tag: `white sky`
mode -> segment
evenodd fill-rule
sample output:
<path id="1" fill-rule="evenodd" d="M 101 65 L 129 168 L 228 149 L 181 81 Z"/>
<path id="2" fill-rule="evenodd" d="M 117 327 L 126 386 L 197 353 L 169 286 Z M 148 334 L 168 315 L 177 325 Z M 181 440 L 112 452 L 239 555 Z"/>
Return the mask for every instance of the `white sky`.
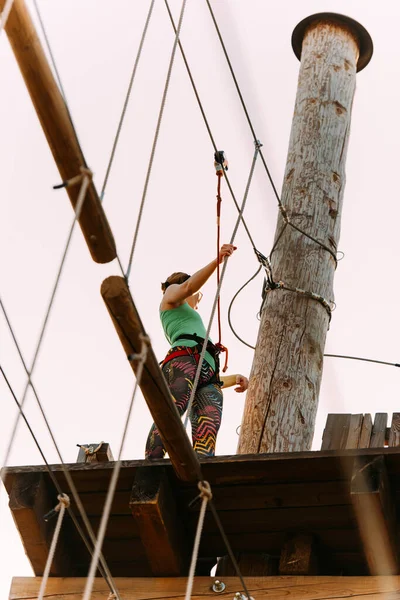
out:
<path id="1" fill-rule="evenodd" d="M 248 107 L 276 185 L 281 190 L 299 67 L 290 45 L 291 31 L 301 19 L 320 10 L 342 12 L 358 20 L 370 31 L 375 47 L 372 63 L 358 75 L 350 141 L 340 249 L 346 253 L 335 274 L 336 309 L 328 335 L 326 351 L 400 362 L 398 343 L 397 294 L 399 202 L 393 192 L 398 168 L 400 124 L 397 118 L 400 103 L 398 29 L 400 4 L 394 1 L 350 0 L 311 1 L 214 0 L 213 6 Z M 65 192 L 51 190 L 60 178 L 4 33 L 0 38 L 1 190 L 0 249 L 0 292 L 27 361 L 31 361 L 73 214 Z M 91 259 L 79 229 L 75 235 L 35 373 L 34 381 L 66 463 L 76 461 L 76 444 L 107 440 L 116 455 L 134 379 L 99 293 L 101 281 L 110 274 L 120 274 L 116 263 L 98 266 Z M 172 270 L 194 271 L 213 258 L 215 251 L 215 184 L 213 152 L 181 58 L 177 54 L 130 281 L 133 296 L 160 360 L 167 349 L 158 318 L 161 282 Z M 149 1 L 117 0 L 111 4 L 102 0 L 39 1 L 84 152 L 100 190 L 148 7 Z M 124 266 L 127 262 L 174 35 L 162 0 L 157 0 L 104 204 Z M 227 152 L 230 162 L 230 180 L 241 201 L 253 153 L 253 142 L 204 0 L 190 0 L 184 19 L 181 38 L 218 146 Z M 349 361 L 326 359 L 314 445 L 318 449 L 327 412 L 396 412 L 399 373 L 393 368 Z M 243 229 L 237 238 L 238 251 L 229 264 L 223 294 L 223 340 L 230 350 L 230 371 L 249 374 L 253 353 L 232 336 L 226 320 L 228 301 L 258 267 Z M 271 248 L 277 213 L 276 202 L 260 162 L 249 195 L 246 218 L 258 248 L 267 255 Z M 6 494 L 0 490 L 0 595 L 5 598 L 12 575 L 30 575 L 31 571 L 8 510 Z M 234 307 L 233 320 L 240 334 L 252 344 L 256 339 L 262 275 L 245 290 Z M 244 397 L 227 390 L 217 454 L 235 454 Z M 0 361 L 19 397 L 26 378 L 4 321 L 0 315 Z M 141 458 L 151 418 L 141 396 L 135 405 L 124 458 Z M 24 425 L 20 426 L 9 464 L 38 464 L 42 461 Z M 1 378 L 0 461 L 8 442 L 17 409 Z M 58 461 L 32 396 L 27 397 L 26 412 L 50 463 Z M 237 214 L 227 190 L 223 194 L 222 239 L 228 241 Z M 215 289 L 215 280 L 207 284 L 200 312 L 207 321 Z M 177 16 L 181 0 L 170 1 Z"/>

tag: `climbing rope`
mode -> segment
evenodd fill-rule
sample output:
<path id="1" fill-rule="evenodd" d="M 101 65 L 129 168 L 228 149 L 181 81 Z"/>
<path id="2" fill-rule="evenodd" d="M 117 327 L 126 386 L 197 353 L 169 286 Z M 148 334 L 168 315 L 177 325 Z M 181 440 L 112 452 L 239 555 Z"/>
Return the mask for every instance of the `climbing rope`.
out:
<path id="1" fill-rule="evenodd" d="M 38 598 L 38 600 L 43 600 L 44 595 L 46 588 L 51 566 L 52 564 L 60 533 L 63 520 L 66 508 L 70 507 L 70 501 L 69 497 L 65 494 L 59 494 L 58 497 L 59 502 L 53 510 L 57 513 L 58 511 L 58 517 L 53 536 L 48 556 L 46 562 L 45 569 L 42 578 Z"/>
<path id="2" fill-rule="evenodd" d="M 220 235 L 221 205 L 222 201 L 221 192 L 221 180 L 227 168 L 227 163 L 224 154 L 221 150 L 220 152 L 216 152 L 214 156 L 215 160 L 214 164 L 216 169 L 217 181 L 217 234 L 216 238 L 217 244 L 217 286 L 219 286 L 220 280 Z M 220 301 L 220 296 L 218 296 L 217 307 L 218 338 L 218 341 L 215 345 L 219 352 L 225 353 L 225 363 L 222 371 L 225 373 L 228 367 L 228 348 L 222 344 L 221 308 Z"/>
<path id="3" fill-rule="evenodd" d="M 216 292 L 207 329 L 201 352 L 191 393 L 184 423 L 185 429 L 187 426 L 193 401 L 197 388 L 201 372 L 201 368 L 204 360 L 207 345 L 218 301 L 227 266 L 227 259 L 225 257 L 219 283 Z M 246 186 L 240 211 L 235 224 L 229 244 L 233 244 L 239 227 L 246 204 L 249 191 L 261 143 L 258 140 L 255 144 L 255 149 L 249 175 Z"/>
<path id="4" fill-rule="evenodd" d="M 149 9 L 142 34 L 133 68 L 128 87 L 116 133 L 112 147 L 111 153 L 100 195 L 100 201 L 102 202 L 104 198 L 106 188 L 112 167 L 118 143 L 130 98 L 132 89 L 141 55 L 149 24 L 153 10 L 155 0 L 151 0 Z"/>
<path id="5" fill-rule="evenodd" d="M 203 106 L 188 63 L 183 47 L 180 41 L 178 43 L 181 53 L 196 99 L 203 118 L 204 123 L 208 133 L 210 140 L 215 152 L 218 152 L 217 146 Z M 240 218 L 247 235 L 253 248 L 255 247 L 255 244 L 248 226 L 241 211 L 239 204 L 237 201 L 236 197 L 229 180 L 227 173 L 225 173 L 225 180 L 231 196 L 239 215 L 241 214 Z M 174 32 L 176 33 L 177 29 L 167 0 L 164 0 L 168 14 L 169 15 Z"/>
<path id="6" fill-rule="evenodd" d="M 182 25 L 183 18 L 187 0 L 183 0 L 182 3 L 179 19 L 173 46 L 163 94 L 155 133 L 147 172 L 143 192 L 136 225 L 126 273 L 125 275 L 126 279 L 129 279 L 133 257 L 136 245 L 146 198 L 152 168 L 156 149 L 161 125 L 168 92 L 176 51 Z"/>
<path id="7" fill-rule="evenodd" d="M 131 361 L 137 361 L 136 379 L 125 423 L 118 455 L 112 474 L 101 519 L 96 542 L 84 591 L 83 600 L 89 600 L 91 595 L 101 550 L 104 539 L 113 500 L 122 462 L 121 458 L 125 442 L 135 397 L 137 390 L 140 385 L 144 367 L 147 357 L 150 341 L 147 336 L 141 334 L 141 339 L 142 345 L 140 354 L 134 354 L 129 356 Z"/>
<path id="8" fill-rule="evenodd" d="M 192 591 L 195 572 L 200 542 L 204 524 L 204 520 L 207 507 L 207 504 L 211 501 L 212 497 L 211 487 L 207 481 L 198 481 L 198 487 L 200 491 L 200 497 L 202 501 L 199 516 L 196 532 L 193 548 L 185 596 L 185 600 L 190 600 Z"/>

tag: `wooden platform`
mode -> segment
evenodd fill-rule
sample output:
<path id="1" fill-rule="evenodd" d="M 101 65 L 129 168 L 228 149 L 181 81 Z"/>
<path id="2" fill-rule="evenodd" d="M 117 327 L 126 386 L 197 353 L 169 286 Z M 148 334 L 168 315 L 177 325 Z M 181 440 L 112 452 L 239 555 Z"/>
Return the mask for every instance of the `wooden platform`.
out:
<path id="1" fill-rule="evenodd" d="M 201 461 L 204 476 L 212 487 L 215 504 L 234 551 L 238 553 L 255 552 L 269 554 L 278 559 L 288 535 L 296 533 L 314 534 L 316 540 L 320 575 L 367 575 L 368 570 L 357 522 L 353 497 L 354 474 L 370 464 L 383 464 L 390 486 L 388 493 L 397 511 L 400 504 L 400 448 L 370 448 L 368 449 L 219 457 Z M 188 506 L 198 493 L 195 485 L 178 481 L 168 460 L 160 461 L 127 461 L 123 463 L 104 545 L 104 554 L 114 576 L 128 577 L 157 575 L 174 576 L 185 573 L 185 559 L 191 551 L 200 505 Z M 5 485 L 10 496 L 10 507 L 36 575 L 42 574 L 51 533 L 42 519 L 44 513 L 57 503 L 55 491 L 44 466 L 10 468 Z M 68 465 L 85 508 L 95 530 L 98 526 L 113 465 L 111 463 L 89 465 L 79 464 Z M 52 570 L 52 576 L 86 576 L 89 557 L 68 516 L 65 521 L 59 551 Z M 206 517 L 200 552 L 199 574 L 204 574 L 217 557 L 227 553 L 210 511 Z M 53 468 L 64 492 L 69 493 L 61 466 L 54 464 Z M 399 536 L 396 524 L 393 536 Z M 363 488 L 362 493 L 373 493 Z"/>
<path id="2" fill-rule="evenodd" d="M 399 577 L 250 577 L 245 579 L 249 592 L 258 600 L 285 600 L 292 598 L 307 600 L 328 600 L 353 598 L 351 600 L 380 600 L 395 599 L 399 598 L 400 581 Z M 169 579 L 165 578 L 116 578 L 116 585 L 125 600 L 158 600 L 162 599 L 183 600 L 185 596 L 187 577 Z M 235 593 L 243 591 L 239 579 L 234 577 L 227 577 L 222 580 L 226 586 L 223 594 L 217 594 L 211 589 L 216 578 L 202 577 L 195 577 L 192 598 L 198 600 L 213 600 L 219 596 L 229 600 L 235 597 Z M 86 579 L 63 579 L 53 578 L 48 581 L 46 595 L 54 600 L 81 600 Z M 15 577 L 12 582 L 9 600 L 37 600 L 41 579 Z M 93 596 L 93 600 L 107 600 L 109 591 L 103 579 L 95 580 Z"/>

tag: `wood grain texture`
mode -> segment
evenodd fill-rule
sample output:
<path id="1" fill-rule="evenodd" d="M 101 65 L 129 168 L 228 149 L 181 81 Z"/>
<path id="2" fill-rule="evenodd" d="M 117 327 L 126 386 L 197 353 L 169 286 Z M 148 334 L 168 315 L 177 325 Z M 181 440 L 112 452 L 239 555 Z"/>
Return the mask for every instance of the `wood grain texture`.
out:
<path id="1" fill-rule="evenodd" d="M 182 575 L 187 572 L 190 553 L 182 523 L 182 518 L 178 515 L 177 506 L 164 468 L 150 470 L 146 469 L 139 469 L 136 474 L 130 500 L 130 507 L 138 528 L 140 535 L 152 572 L 156 576 L 173 576 Z"/>
<path id="2" fill-rule="evenodd" d="M 384 455 L 389 479 L 397 506 L 400 502 L 400 450 L 396 448 L 356 450 L 334 450 L 319 452 L 226 456 L 201 461 L 204 477 L 212 487 L 214 502 L 234 552 L 241 555 L 260 553 L 278 559 L 288 535 L 300 531 L 314 535 L 318 545 L 319 571 L 321 575 L 361 575 L 369 573 L 350 492 L 356 458 L 368 462 Z M 176 477 L 169 460 L 152 462 L 142 461 L 123 461 L 103 547 L 104 554 L 113 574 L 121 576 L 152 576 L 151 559 L 143 541 L 143 531 L 131 514 L 130 501 L 132 486 L 138 471 L 142 470 L 151 477 L 152 472 L 165 469 L 177 512 L 189 544 L 193 540 L 198 521 L 199 505 L 188 505 L 198 494 L 197 483 L 185 482 Z M 98 528 L 113 467 L 112 463 L 74 464 L 67 465 L 95 532 Z M 207 513 L 199 553 L 203 566 L 209 563 L 211 558 L 226 555 L 226 549 L 212 515 Z M 7 492 L 11 493 L 16 476 L 21 478 L 21 485 L 29 489 L 31 477 L 41 476 L 47 488 L 51 482 L 44 466 L 36 467 L 10 467 L 6 481 Z M 68 558 L 72 558 L 76 576 L 86 575 L 90 557 L 77 535 L 68 539 Z M 20 527 L 28 556 L 35 557 L 38 535 L 31 533 L 32 527 Z M 52 465 L 52 471 L 64 492 L 68 493 L 61 465 Z M 46 554 L 35 567 L 38 574 L 43 572 Z M 59 575 L 69 575 L 67 563 L 59 565 Z M 163 534 L 165 539 L 169 527 L 166 523 Z M 399 528 L 395 524 L 394 531 L 399 536 Z M 37 522 L 41 522 L 39 510 Z"/>
<path id="3" fill-rule="evenodd" d="M 327 418 L 326 425 L 323 434 L 321 450 L 337 450 L 346 448 L 350 429 L 352 415 L 348 414 L 329 414 Z"/>
<path id="4" fill-rule="evenodd" d="M 370 446 L 370 442 L 372 433 L 372 421 L 371 414 L 365 414 L 363 418 L 362 426 L 360 435 L 359 448 L 367 448 Z"/>
<path id="5" fill-rule="evenodd" d="M 339 577 L 270 576 L 268 577 L 249 577 L 245 579 L 249 590 L 257 600 L 267 600 L 272 597 L 276 600 L 289 600 L 293 599 L 312 600 L 348 599 L 350 596 L 354 600 L 387 600 L 389 593 L 398 593 L 400 577 Z M 151 578 L 116 578 L 116 585 L 125 600 L 156 600 L 165 599 L 184 600 L 187 581 L 186 577 L 168 578 Z M 81 600 L 86 579 L 82 577 L 66 579 L 54 578 L 48 579 L 47 594 L 54 600 Z M 16 577 L 12 581 L 9 600 L 36 600 L 40 586 L 40 578 Z M 218 596 L 210 589 L 216 578 L 206 577 L 195 577 L 192 595 L 192 600 L 214 600 Z M 239 579 L 235 577 L 223 577 L 226 588 L 223 598 L 233 598 L 238 591 L 242 591 Z M 96 579 L 93 587 L 92 600 L 108 600 L 109 590 L 104 580 Z"/>
<path id="6" fill-rule="evenodd" d="M 142 392 L 154 420 L 158 428 L 165 447 L 170 457 L 175 470 L 179 477 L 186 481 L 193 481 L 202 479 L 200 465 L 184 427 L 158 363 L 157 359 L 152 348 L 149 347 L 147 357 L 140 384 Z M 119 337 L 127 357 L 131 355 L 140 353 L 142 343 L 140 336 L 146 334 L 125 279 L 121 277 L 112 276 L 104 280 L 101 287 L 101 294 Z M 130 361 L 132 369 L 136 373 L 137 361 Z"/>
<path id="7" fill-rule="evenodd" d="M 15 0 L 5 27 L 8 38 L 52 153 L 63 182 L 80 174 L 80 168 L 87 165 L 75 133 L 59 88 L 54 78 L 33 23 L 26 6 L 24 0 Z M 116 258 L 116 248 L 113 236 L 93 182 L 90 182 L 79 220 L 81 228 L 93 260 L 99 263 L 107 263 Z M 73 207 L 76 206 L 80 189 L 80 184 L 66 189 Z M 4 9 L 5 0 L 0 0 L 0 11 Z"/>
<path id="8" fill-rule="evenodd" d="M 298 88 L 281 199 L 292 222 L 336 252 L 339 239 L 343 196 L 345 184 L 345 165 L 356 76 L 356 65 L 359 51 L 356 41 L 348 30 L 327 22 L 316 22 L 308 29 L 303 42 Z M 285 290 L 276 290 L 268 293 L 262 315 L 238 446 L 238 453 L 297 451 L 309 449 L 312 443 L 322 372 L 325 341 L 329 320 L 326 310 L 316 301 Z M 330 253 L 288 225 L 272 256 L 272 267 L 275 280 L 319 294 L 331 302 L 334 298 L 333 285 L 335 262 Z M 275 240 L 279 236 L 284 224 L 283 219 L 279 214 Z"/>
<path id="9" fill-rule="evenodd" d="M 386 433 L 386 429 L 388 417 L 387 413 L 376 413 L 375 416 L 370 443 L 370 448 L 380 448 L 385 445 Z"/>
<path id="10" fill-rule="evenodd" d="M 296 534 L 288 537 L 282 549 L 279 564 L 279 573 L 282 575 L 316 575 L 318 572 L 318 561 L 316 547 L 316 540 L 312 535 L 302 534 Z"/>
<path id="11" fill-rule="evenodd" d="M 395 412 L 397 413 L 393 413 L 392 417 L 392 421 L 390 429 L 389 439 L 389 443 L 388 445 L 392 447 L 399 447 L 400 445 L 400 413 Z"/>

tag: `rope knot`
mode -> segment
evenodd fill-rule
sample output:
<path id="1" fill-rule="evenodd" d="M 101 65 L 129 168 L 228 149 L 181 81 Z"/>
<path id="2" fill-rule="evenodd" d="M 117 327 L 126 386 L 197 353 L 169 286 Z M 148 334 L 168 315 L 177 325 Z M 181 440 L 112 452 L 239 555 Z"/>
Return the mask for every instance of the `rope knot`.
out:
<path id="1" fill-rule="evenodd" d="M 59 504 L 55 507 L 55 511 L 59 512 L 60 511 L 62 506 L 64 506 L 65 509 L 69 508 L 70 504 L 70 499 L 68 495 L 64 493 L 60 494 L 59 494 L 57 498 L 59 500 Z"/>
<path id="2" fill-rule="evenodd" d="M 200 491 L 200 497 L 202 500 L 207 499 L 207 501 L 209 501 L 213 498 L 212 493 L 210 485 L 207 481 L 199 481 L 198 483 L 198 487 Z"/>
<path id="3" fill-rule="evenodd" d="M 116 593 L 112 592 L 109 595 L 107 600 L 117 600 L 117 596 Z"/>

